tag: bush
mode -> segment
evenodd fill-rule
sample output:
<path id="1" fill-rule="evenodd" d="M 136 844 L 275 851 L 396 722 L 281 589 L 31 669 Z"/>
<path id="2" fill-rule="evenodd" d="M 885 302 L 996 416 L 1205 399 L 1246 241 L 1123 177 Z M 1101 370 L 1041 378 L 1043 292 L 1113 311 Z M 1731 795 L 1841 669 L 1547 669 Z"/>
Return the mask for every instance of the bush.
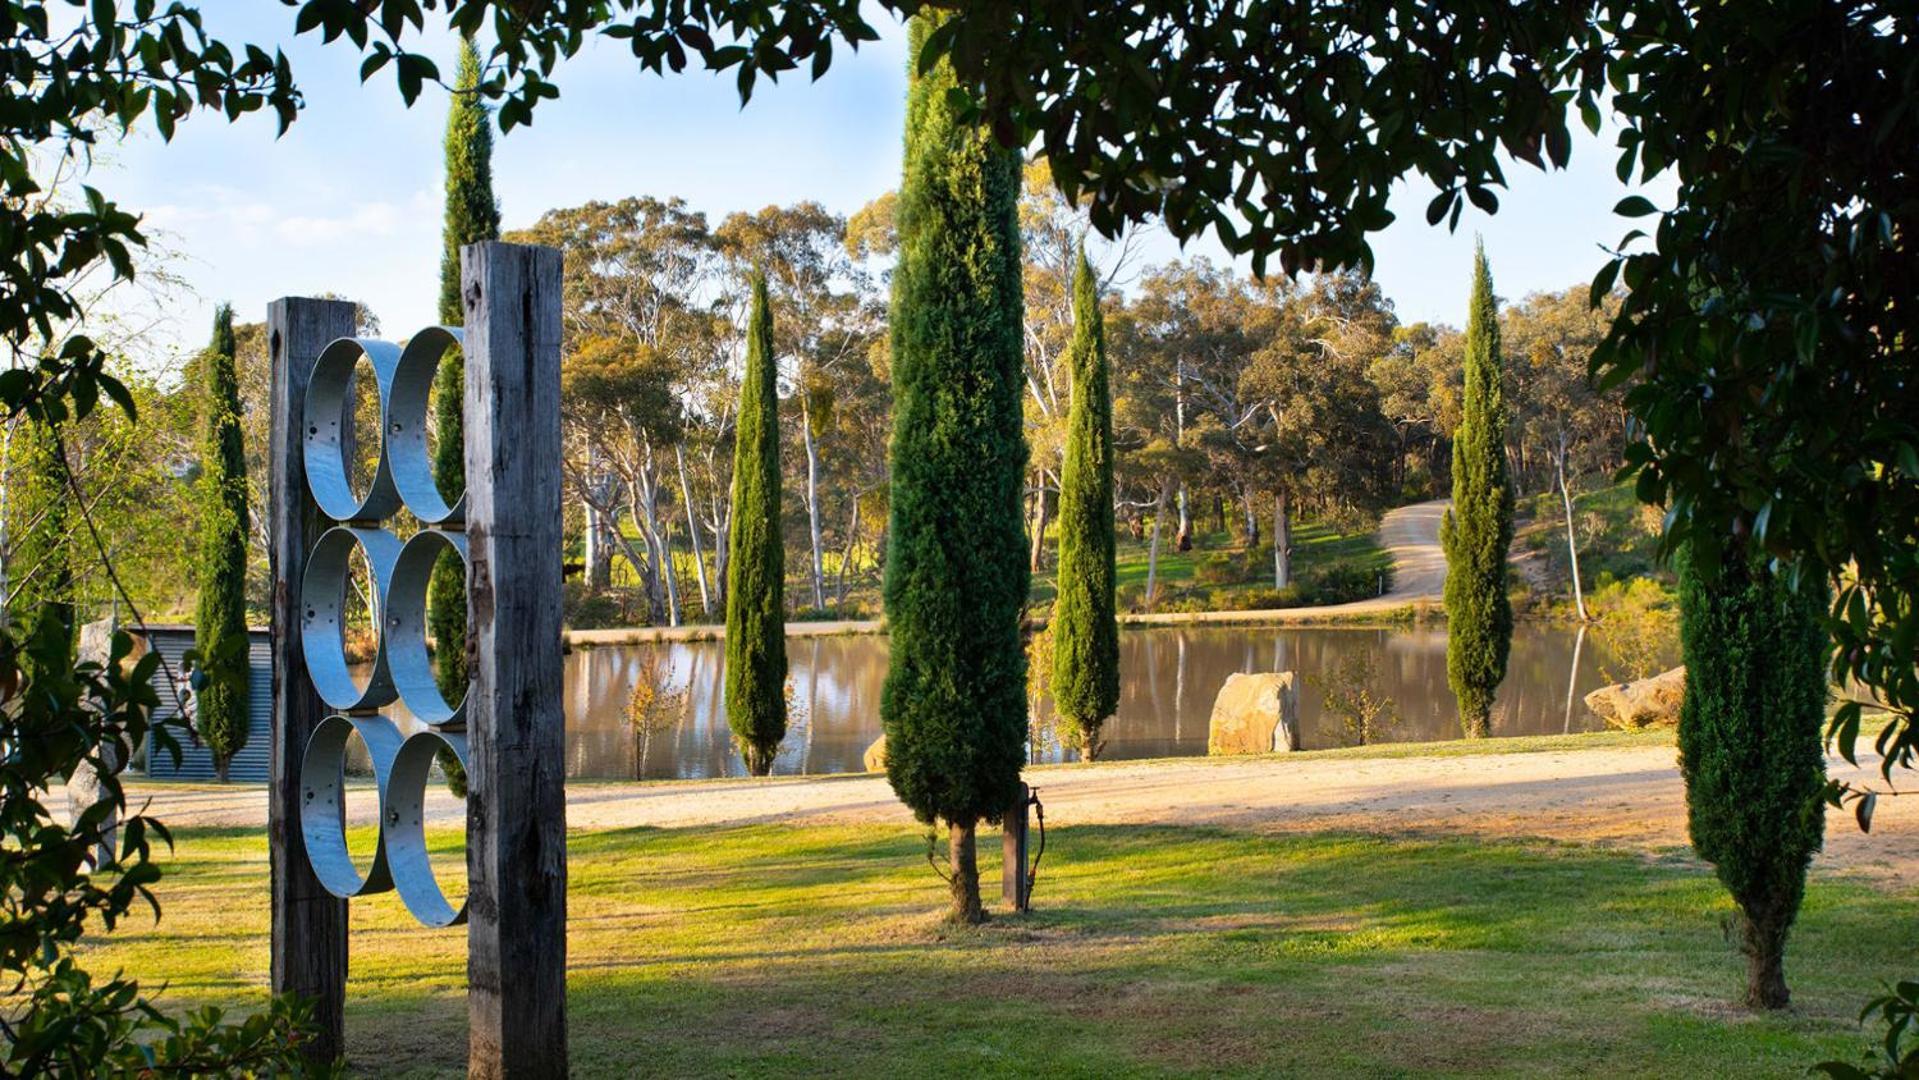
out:
<path id="1" fill-rule="evenodd" d="M 1588 597 L 1588 610 L 1595 622 L 1594 636 L 1608 655 L 1599 665 L 1608 682 L 1626 683 L 1657 674 L 1671 667 L 1679 645 L 1679 613 L 1673 593 L 1661 583 L 1644 577 L 1622 582 L 1602 573 Z"/>
<path id="2" fill-rule="evenodd" d="M 1242 556 L 1229 552 L 1219 552 L 1200 557 L 1194 561 L 1194 581 L 1209 585 L 1225 585 L 1239 582 L 1247 576 L 1247 566 Z"/>

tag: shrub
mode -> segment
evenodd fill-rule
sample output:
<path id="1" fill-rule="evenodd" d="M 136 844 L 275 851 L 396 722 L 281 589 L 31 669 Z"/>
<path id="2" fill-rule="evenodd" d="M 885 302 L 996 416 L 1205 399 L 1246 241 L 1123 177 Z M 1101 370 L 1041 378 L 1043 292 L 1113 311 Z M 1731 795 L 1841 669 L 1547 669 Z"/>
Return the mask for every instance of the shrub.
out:
<path id="1" fill-rule="evenodd" d="M 1219 552 L 1201 556 L 1194 563 L 1194 581 L 1209 585 L 1225 585 L 1239 582 L 1247 575 L 1247 567 L 1242 557 L 1230 552 Z"/>

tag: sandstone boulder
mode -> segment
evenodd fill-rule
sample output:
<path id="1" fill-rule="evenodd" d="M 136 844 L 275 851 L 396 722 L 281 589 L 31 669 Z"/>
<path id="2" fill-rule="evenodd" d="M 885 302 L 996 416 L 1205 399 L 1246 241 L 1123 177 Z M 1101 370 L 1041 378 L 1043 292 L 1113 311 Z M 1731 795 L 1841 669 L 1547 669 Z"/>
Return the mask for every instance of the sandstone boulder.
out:
<path id="1" fill-rule="evenodd" d="M 1685 669 L 1680 667 L 1656 676 L 1632 682 L 1603 687 L 1586 695 L 1584 701 L 1588 708 L 1603 719 L 1609 727 L 1624 730 L 1637 730 L 1658 726 L 1675 726 L 1679 719 L 1685 684 Z"/>
<path id="2" fill-rule="evenodd" d="M 1300 746 L 1298 677 L 1289 671 L 1276 673 L 1236 674 L 1230 676 L 1217 695 L 1210 718 L 1208 748 L 1209 755 L 1238 755 L 1297 750 Z"/>
<path id="3" fill-rule="evenodd" d="M 886 737 L 882 733 L 865 751 L 863 757 L 864 769 L 870 773 L 886 771 Z"/>

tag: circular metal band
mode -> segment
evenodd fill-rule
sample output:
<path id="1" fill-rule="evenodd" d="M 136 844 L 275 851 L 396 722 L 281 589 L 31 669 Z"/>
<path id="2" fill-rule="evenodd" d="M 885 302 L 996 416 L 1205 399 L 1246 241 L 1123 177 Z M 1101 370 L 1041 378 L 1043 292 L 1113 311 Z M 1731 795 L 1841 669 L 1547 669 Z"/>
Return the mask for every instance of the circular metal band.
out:
<path id="1" fill-rule="evenodd" d="M 406 741 L 392 721 L 380 716 L 352 718 L 331 714 L 316 727 L 305 748 L 300 773 L 302 796 L 300 823 L 308 860 L 319 881 L 332 895 L 343 898 L 389 891 L 394 887 L 385 826 L 390 776 Z M 371 758 L 380 805 L 381 822 L 372 863 L 363 875 L 353 860 L 345 838 L 345 750 L 352 732 L 359 731 Z"/>
<path id="2" fill-rule="evenodd" d="M 446 897 L 433 872 L 424 836 L 425 795 L 440 746 L 449 747 L 464 768 L 469 764 L 466 737 L 459 732 L 424 730 L 407 737 L 394 760 L 383 800 L 383 836 L 392 878 L 404 904 L 419 922 L 430 927 L 445 927 L 466 922 L 468 901 L 462 896 L 456 909 Z"/>
<path id="3" fill-rule="evenodd" d="M 383 636 L 390 675 L 400 699 L 417 719 L 434 726 L 460 726 L 465 720 L 466 692 L 463 688 L 457 702 L 449 702 L 441 692 L 427 644 L 427 600 L 432 570 L 442 551 L 451 550 L 461 561 L 463 581 L 467 562 L 467 538 L 463 533 L 424 529 L 406 541 L 393 568 L 392 581 L 383 610 L 386 622 Z M 465 650 L 465 642 L 436 642 L 437 648 Z"/>
<path id="4" fill-rule="evenodd" d="M 410 512 L 424 525 L 460 526 L 465 522 L 466 495 L 463 489 L 450 505 L 436 480 L 427 442 L 429 396 L 441 361 L 450 350 L 462 347 L 463 335 L 461 329 L 436 326 L 424 329 L 411 338 L 398 358 L 383 418 L 386 456 L 396 489 Z"/>
<path id="5" fill-rule="evenodd" d="M 394 568 L 403 547 L 399 540 L 386 530 L 337 526 L 323 534 L 310 555 L 302 585 L 302 649 L 308 672 L 317 693 L 328 706 L 343 712 L 358 712 L 386 706 L 397 696 L 389 669 L 383 621 Z M 372 576 L 373 630 L 376 640 L 373 668 L 363 688 L 352 676 L 346 654 L 343 607 L 351 553 L 356 548 L 363 553 Z"/>
<path id="6" fill-rule="evenodd" d="M 391 383 L 400 358 L 400 349 L 393 343 L 375 339 L 343 338 L 331 342 L 315 361 L 304 404 L 303 420 L 305 431 L 302 457 L 310 491 L 323 512 L 335 521 L 373 521 L 387 518 L 402 502 L 392 476 L 381 433 L 386 427 Z M 353 391 L 357 362 L 364 355 L 375 377 L 381 416 L 379 431 L 360 433 L 363 437 L 382 438 L 376 473 L 364 497 L 354 492 L 344 451 L 352 427 Z"/>

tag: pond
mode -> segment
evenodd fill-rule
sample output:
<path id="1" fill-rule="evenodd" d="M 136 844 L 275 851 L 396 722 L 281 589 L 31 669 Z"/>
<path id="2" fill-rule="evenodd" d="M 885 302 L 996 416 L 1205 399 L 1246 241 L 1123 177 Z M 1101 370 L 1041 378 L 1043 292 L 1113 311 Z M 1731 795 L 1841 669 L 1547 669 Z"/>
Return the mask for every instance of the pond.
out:
<path id="1" fill-rule="evenodd" d="M 1347 724 L 1323 707 L 1328 686 L 1363 686 L 1397 713 L 1371 741 L 1431 741 L 1458 737 L 1455 707 L 1446 682 L 1444 629 L 1406 626 L 1387 628 L 1143 628 L 1122 632 L 1122 698 L 1117 714 L 1108 724 L 1105 760 L 1206 754 L 1210 707 L 1223 682 L 1235 672 L 1295 670 L 1304 675 L 1301 697 L 1302 741 L 1308 750 L 1351 744 L 1356 737 Z M 567 776 L 600 779 L 686 779 L 745 775 L 724 717 L 721 642 L 574 649 L 566 660 Z M 793 638 L 788 643 L 792 716 L 775 772 L 788 775 L 861 772 L 864 751 L 881 733 L 879 706 L 889 644 L 882 635 Z M 1604 726 L 1583 704 L 1583 694 L 1606 683 L 1611 658 L 1591 634 L 1580 643 L 1571 627 L 1523 623 L 1516 629 L 1508 672 L 1495 709 L 1494 735 L 1528 735 L 1593 730 Z M 660 687 L 652 734 L 636 733 L 625 717 L 635 683 L 650 666 Z M 1037 763 L 1075 759 L 1050 733 L 1050 707 L 1040 701 L 1030 757 Z"/>

